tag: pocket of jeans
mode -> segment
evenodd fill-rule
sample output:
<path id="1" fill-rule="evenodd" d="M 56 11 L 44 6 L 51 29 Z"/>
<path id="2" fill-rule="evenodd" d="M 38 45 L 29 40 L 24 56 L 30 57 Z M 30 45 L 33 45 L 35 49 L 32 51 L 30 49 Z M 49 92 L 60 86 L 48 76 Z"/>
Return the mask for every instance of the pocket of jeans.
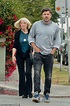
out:
<path id="1" fill-rule="evenodd" d="M 40 52 L 35 52 L 34 54 L 34 58 L 39 58 Z"/>
<path id="2" fill-rule="evenodd" d="M 49 53 L 51 54 L 49 55 L 55 55 L 53 54 Z"/>
<path id="3" fill-rule="evenodd" d="M 48 54 L 48 56 L 53 57 L 54 57 L 54 54 L 50 54 L 52 53 Z"/>

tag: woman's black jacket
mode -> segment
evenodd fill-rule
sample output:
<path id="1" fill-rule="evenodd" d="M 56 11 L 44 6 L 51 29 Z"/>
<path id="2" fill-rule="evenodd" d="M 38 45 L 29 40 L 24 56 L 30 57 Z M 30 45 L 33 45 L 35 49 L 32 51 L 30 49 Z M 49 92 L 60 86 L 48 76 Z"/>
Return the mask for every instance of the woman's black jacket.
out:
<path id="1" fill-rule="evenodd" d="M 29 56 L 30 52 L 30 45 L 26 53 L 24 53 L 22 52 L 19 40 L 21 30 L 20 30 L 15 33 L 14 42 L 13 48 L 16 48 L 17 52 L 16 50 L 16 56 L 21 55 L 19 56 L 25 57 L 25 58 Z"/>

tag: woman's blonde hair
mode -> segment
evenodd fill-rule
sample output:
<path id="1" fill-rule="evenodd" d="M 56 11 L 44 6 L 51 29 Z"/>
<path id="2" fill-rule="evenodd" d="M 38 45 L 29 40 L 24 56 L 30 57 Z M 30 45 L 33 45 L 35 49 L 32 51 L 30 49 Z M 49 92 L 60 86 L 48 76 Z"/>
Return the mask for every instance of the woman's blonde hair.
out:
<path id="1" fill-rule="evenodd" d="M 14 25 L 15 27 L 20 29 L 20 22 L 23 20 L 27 25 L 29 30 L 31 26 L 31 22 L 26 18 L 24 17 L 20 19 L 14 23 Z"/>

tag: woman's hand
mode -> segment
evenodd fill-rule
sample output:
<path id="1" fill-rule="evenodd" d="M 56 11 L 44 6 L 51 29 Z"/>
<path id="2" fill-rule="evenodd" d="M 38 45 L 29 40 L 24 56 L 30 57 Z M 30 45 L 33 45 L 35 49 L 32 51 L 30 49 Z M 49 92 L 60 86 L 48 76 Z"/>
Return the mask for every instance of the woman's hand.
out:
<path id="1" fill-rule="evenodd" d="M 15 66 L 16 64 L 16 59 L 15 55 L 16 53 L 16 49 L 14 47 L 12 50 L 12 61 Z"/>
<path id="2" fill-rule="evenodd" d="M 16 57 L 14 56 L 12 56 L 12 61 L 15 66 L 16 64 Z"/>

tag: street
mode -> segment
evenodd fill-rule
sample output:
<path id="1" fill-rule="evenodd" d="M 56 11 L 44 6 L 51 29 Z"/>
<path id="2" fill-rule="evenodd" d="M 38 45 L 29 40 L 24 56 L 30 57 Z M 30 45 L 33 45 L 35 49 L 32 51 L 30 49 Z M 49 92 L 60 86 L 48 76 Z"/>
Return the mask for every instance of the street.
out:
<path id="1" fill-rule="evenodd" d="M 52 98 L 51 96 L 50 101 L 50 103 L 44 103 L 44 100 L 43 102 L 41 98 L 41 102 L 40 103 L 36 103 L 32 102 L 33 101 L 29 98 L 30 99 L 22 99 L 22 98 L 18 96 L 4 95 L 0 95 L 0 106 L 70 106 L 70 98 Z"/>

